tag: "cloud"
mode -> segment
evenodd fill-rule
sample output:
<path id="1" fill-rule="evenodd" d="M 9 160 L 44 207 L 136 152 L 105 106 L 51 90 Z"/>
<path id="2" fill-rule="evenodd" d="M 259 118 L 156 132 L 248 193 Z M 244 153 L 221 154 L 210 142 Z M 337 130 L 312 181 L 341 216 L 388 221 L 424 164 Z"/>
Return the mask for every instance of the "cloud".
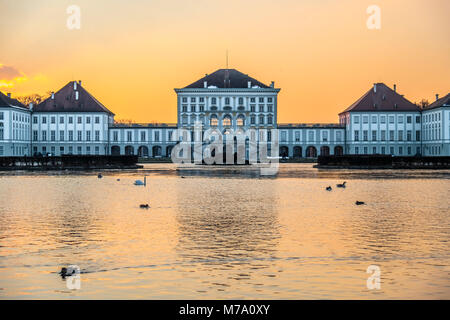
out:
<path id="1" fill-rule="evenodd" d="M 27 80 L 27 78 L 24 74 L 14 67 L 1 64 L 0 65 L 0 88 L 3 87 L 13 87 L 16 83 L 20 83 Z"/>

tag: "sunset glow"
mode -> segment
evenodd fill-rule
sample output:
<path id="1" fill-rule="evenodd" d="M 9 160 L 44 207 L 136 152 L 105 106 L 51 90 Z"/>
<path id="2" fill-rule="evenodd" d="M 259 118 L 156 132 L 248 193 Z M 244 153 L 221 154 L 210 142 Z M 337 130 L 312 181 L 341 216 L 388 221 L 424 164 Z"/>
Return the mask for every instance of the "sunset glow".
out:
<path id="1" fill-rule="evenodd" d="M 229 50 L 229 66 L 248 74 L 266 84 L 275 81 L 275 86 L 282 89 L 279 96 L 278 122 L 338 122 L 337 114 L 350 105 L 376 82 L 383 82 L 390 86 L 397 83 L 398 91 L 414 103 L 424 98 L 432 101 L 435 93 L 447 94 L 450 82 L 450 23 L 446 15 L 450 10 L 450 2 L 446 0 L 421 0 L 375 1 L 381 9 L 381 30 L 369 30 L 366 25 L 368 17 L 366 10 L 374 1 L 347 0 L 217 1 L 110 1 L 0 0 L 2 49 L 0 56 L 0 90 L 17 96 L 58 90 L 71 80 L 82 80 L 85 87 L 121 119 L 128 119 L 138 122 L 176 122 L 176 95 L 173 89 L 183 87 L 226 65 L 226 50 Z M 68 30 L 66 8 L 74 2 L 81 8 L 81 30 Z"/>

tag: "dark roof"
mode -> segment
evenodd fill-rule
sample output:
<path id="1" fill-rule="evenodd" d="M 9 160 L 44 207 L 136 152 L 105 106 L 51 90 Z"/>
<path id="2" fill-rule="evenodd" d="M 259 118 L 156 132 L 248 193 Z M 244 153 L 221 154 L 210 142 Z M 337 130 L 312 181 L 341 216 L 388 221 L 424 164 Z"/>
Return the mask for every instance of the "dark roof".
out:
<path id="1" fill-rule="evenodd" d="M 401 95 L 387 86 L 383 83 L 377 83 L 359 99 L 349 107 L 341 113 L 350 112 L 366 112 L 389 111 L 420 111 L 420 108 L 411 102 L 406 99 Z M 376 92 L 374 91 L 376 86 Z"/>
<path id="2" fill-rule="evenodd" d="M 248 82 L 250 81 L 252 86 L 258 86 L 261 88 L 271 88 L 253 78 L 234 69 L 220 69 L 211 74 L 208 74 L 204 77 L 197 81 L 185 87 L 186 89 L 193 88 L 204 88 L 204 82 L 206 81 L 208 86 L 215 86 L 218 88 L 248 88 Z"/>
<path id="3" fill-rule="evenodd" d="M 446 106 L 450 106 L 450 93 L 447 94 L 447 95 L 437 100 L 424 109 L 425 110 L 433 109 L 441 107 L 445 105 Z"/>
<path id="4" fill-rule="evenodd" d="M 71 81 L 61 89 L 54 94 L 54 100 L 51 96 L 36 106 L 33 110 L 35 112 L 105 112 L 112 115 L 115 115 L 97 100 L 86 90 L 82 87 L 80 83 L 73 81 Z M 76 100 L 76 92 L 78 92 L 78 100 Z M 76 90 L 73 88 L 76 82 Z"/>
<path id="5" fill-rule="evenodd" d="M 1 92 L 0 93 L 0 107 L 7 107 L 14 106 L 23 108 L 27 109 L 26 108 L 22 103 L 21 104 L 18 100 L 10 98 L 6 95 Z"/>

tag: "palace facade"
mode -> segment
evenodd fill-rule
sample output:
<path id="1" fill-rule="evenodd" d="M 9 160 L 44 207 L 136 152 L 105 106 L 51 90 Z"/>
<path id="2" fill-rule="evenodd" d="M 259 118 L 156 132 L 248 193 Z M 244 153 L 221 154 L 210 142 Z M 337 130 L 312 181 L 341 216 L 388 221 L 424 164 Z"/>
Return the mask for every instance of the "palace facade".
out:
<path id="1" fill-rule="evenodd" d="M 278 129 L 279 156 L 294 158 L 349 154 L 389 154 L 397 156 L 450 156 L 450 93 L 441 98 L 436 94 L 436 101 L 422 110 L 397 92 L 396 86 L 392 89 L 382 83 L 376 83 L 359 99 L 339 114 L 339 123 L 327 124 L 285 124 L 277 122 L 278 96 L 280 89 L 275 87 L 275 82 L 267 85 L 234 69 L 220 69 L 183 88 L 175 89 L 177 96 L 177 124 L 120 124 L 114 122 L 114 114 L 102 104 L 83 87 L 81 81 L 72 81 L 36 106 L 25 106 L 8 94 L 0 93 L 0 156 L 28 156 L 40 154 L 63 155 L 67 154 L 88 155 L 113 155 L 134 154 L 144 157 L 169 157 L 177 139 L 171 135 L 179 128 L 193 132 L 194 125 L 201 123 L 204 130 L 215 128 L 224 133 L 250 129 L 258 135 L 257 139 L 270 140 L 270 129 Z"/>

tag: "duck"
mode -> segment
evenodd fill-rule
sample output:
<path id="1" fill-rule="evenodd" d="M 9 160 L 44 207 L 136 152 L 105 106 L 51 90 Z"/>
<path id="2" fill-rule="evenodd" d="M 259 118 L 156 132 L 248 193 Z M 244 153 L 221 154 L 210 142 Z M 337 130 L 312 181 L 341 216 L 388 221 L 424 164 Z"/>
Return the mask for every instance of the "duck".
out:
<path id="1" fill-rule="evenodd" d="M 98 174 L 98 179 L 101 179 L 103 177 L 101 173 Z"/>
<path id="2" fill-rule="evenodd" d="M 329 187 L 326 187 L 327 192 L 328 191 L 332 191 L 332 187 L 331 186 L 327 186 Z"/>
<path id="3" fill-rule="evenodd" d="M 60 272 L 59 273 L 61 276 L 63 278 L 71 276 L 77 273 L 77 270 L 71 266 L 67 267 L 62 267 Z"/>
<path id="4" fill-rule="evenodd" d="M 144 177 L 144 181 L 138 180 L 137 179 L 134 183 L 134 185 L 139 186 L 146 186 L 146 177 Z"/>
<path id="5" fill-rule="evenodd" d="M 185 179 L 185 176 L 181 176 L 182 179 Z"/>
<path id="6" fill-rule="evenodd" d="M 365 202 L 361 201 L 356 201 L 355 204 L 358 205 L 365 205 Z"/>
<path id="7" fill-rule="evenodd" d="M 341 184 L 340 184 L 335 185 L 339 188 L 345 188 L 346 186 L 346 181 L 345 181 Z"/>
<path id="8" fill-rule="evenodd" d="M 117 181 L 120 181 L 120 179 L 117 179 Z"/>
<path id="9" fill-rule="evenodd" d="M 149 209 L 150 208 L 149 204 L 141 204 L 140 207 L 142 209 Z"/>

